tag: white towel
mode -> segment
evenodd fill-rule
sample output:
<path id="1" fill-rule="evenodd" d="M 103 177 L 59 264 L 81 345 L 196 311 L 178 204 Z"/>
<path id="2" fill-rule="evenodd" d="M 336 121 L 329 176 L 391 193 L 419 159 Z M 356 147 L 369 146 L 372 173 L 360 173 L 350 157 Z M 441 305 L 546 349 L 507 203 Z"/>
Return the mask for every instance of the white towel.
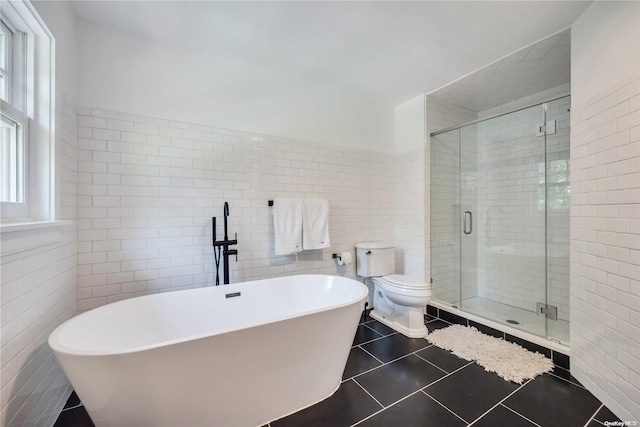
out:
<path id="1" fill-rule="evenodd" d="M 320 249 L 330 247 L 329 231 L 328 226 L 328 201 L 325 199 L 305 199 L 303 202 L 303 218 L 302 222 L 303 238 L 303 250 Z"/>
<path id="2" fill-rule="evenodd" d="M 274 213 L 275 249 L 275 255 L 283 255 L 295 253 L 302 251 L 302 227 L 303 209 L 302 200 L 298 199 L 274 199 Z"/>

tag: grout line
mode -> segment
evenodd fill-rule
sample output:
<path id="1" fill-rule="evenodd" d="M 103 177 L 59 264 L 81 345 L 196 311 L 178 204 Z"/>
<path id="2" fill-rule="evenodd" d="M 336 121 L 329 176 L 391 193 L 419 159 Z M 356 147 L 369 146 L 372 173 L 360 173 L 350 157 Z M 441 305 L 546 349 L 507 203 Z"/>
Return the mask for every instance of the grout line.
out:
<path id="1" fill-rule="evenodd" d="M 448 411 L 461 420 L 466 424 L 468 424 L 468 422 L 453 411 L 443 404 L 436 399 L 432 396 L 427 393 L 426 393 L 425 389 L 426 387 L 420 390 L 431 399 Z"/>
<path id="2" fill-rule="evenodd" d="M 385 335 L 374 329 L 366 324 L 363 324 L 363 326 L 365 326 L 367 328 L 371 330 L 382 337 L 386 336 L 388 335 Z"/>
<path id="3" fill-rule="evenodd" d="M 416 355 L 414 354 L 424 349 L 422 348 L 420 349 L 419 349 L 401 356 L 397 357 L 398 358 L 393 359 L 386 363 L 384 364 L 389 364 L 399 360 L 407 357 L 411 355 Z"/>
<path id="4" fill-rule="evenodd" d="M 459 371 L 472 364 L 476 362 L 470 362 L 468 363 L 440 378 L 427 385 L 424 387 L 422 388 L 424 389 L 431 386 L 432 385 L 437 383 Z"/>
<path id="5" fill-rule="evenodd" d="M 378 367 L 383 366 L 387 364 L 376 357 L 371 353 L 365 349 L 361 347 L 360 348 L 376 360 L 382 364 L 383 365 L 381 365 L 377 367 L 373 369 L 375 369 L 380 368 Z"/>
<path id="6" fill-rule="evenodd" d="M 402 401 L 420 392 L 420 389 L 419 389 L 396 401 L 381 409 L 351 425 L 351 427 L 355 426 L 375 416 L 390 407 L 400 403 Z"/>
<path id="7" fill-rule="evenodd" d="M 505 405 L 501 403 L 500 403 L 499 407 L 500 406 L 512 412 L 534 424 L 539 427 L 541 427 L 540 425 L 522 414 Z"/>
<path id="8" fill-rule="evenodd" d="M 585 390 L 587 390 L 584 386 L 577 384 L 569 380 L 557 375 L 552 372 L 545 373 L 551 375 L 555 377 L 571 384 L 579 387 Z M 563 369 L 565 368 L 558 367 L 558 368 Z M 570 371 L 568 371 L 569 373 L 570 375 Z M 558 366 L 556 365 L 555 365 L 556 367 Z"/>
<path id="9" fill-rule="evenodd" d="M 77 405 L 71 407 L 65 408 L 60 412 L 63 412 L 69 410 L 75 409 L 83 406 L 83 404 L 81 403 Z"/>
<path id="10" fill-rule="evenodd" d="M 357 374 L 347 378 L 341 381 L 341 383 L 343 383 L 351 379 L 355 379 L 355 378 L 365 374 L 369 372 L 373 371 L 385 365 L 385 364 L 380 361 L 377 359 L 375 359 L 381 363 L 381 365 L 376 366 L 372 368 Z M 361 349 L 370 355 L 375 358 L 375 357 L 365 350 L 363 349 Z"/>
<path id="11" fill-rule="evenodd" d="M 366 417 L 356 423 L 352 425 L 352 427 L 363 422 L 364 421 L 378 414 L 384 410 L 399 403 L 400 402 L 422 391 L 426 388 L 457 372 L 475 362 L 470 362 L 455 370 L 450 373 L 446 373 L 446 371 L 443 371 L 446 375 L 434 381 L 419 389 L 414 392 L 409 394 L 385 407 L 382 409 Z M 424 349 L 424 348 L 415 351 L 399 358 L 393 360 L 375 368 L 368 371 L 369 372 L 391 363 L 400 359 L 414 354 Z M 371 395 L 364 387 L 357 382 L 354 375 L 351 379 L 363 388 L 370 395 Z M 373 398 L 376 402 L 381 403 L 377 399 Z M 452 412 L 452 411 L 445 407 L 448 411 Z M 422 360 L 426 360 L 417 356 Z M 453 414 L 460 418 L 457 414 Z M 463 420 L 465 423 L 467 422 Z"/>
<path id="12" fill-rule="evenodd" d="M 380 340 L 381 339 L 397 334 L 397 332 L 394 332 L 394 333 L 387 335 L 378 337 L 368 341 L 365 341 L 354 346 L 352 346 L 352 348 L 358 346 Z M 376 333 L 378 332 L 376 331 L 375 331 Z"/>
<path id="13" fill-rule="evenodd" d="M 417 355 L 416 353 L 421 351 L 432 346 L 432 345 L 419 349 L 407 354 L 391 360 L 387 362 L 384 362 L 359 345 L 354 347 L 358 347 L 366 353 L 382 364 L 362 372 L 345 379 L 340 382 L 343 383 L 350 379 L 353 379 L 360 376 L 375 370 L 411 355 L 415 355 L 422 360 L 430 364 L 448 374 L 448 373 L 425 359 Z"/>
<path id="14" fill-rule="evenodd" d="M 383 410 L 386 407 L 380 403 L 376 398 L 363 387 L 357 380 L 353 379 L 353 381 L 369 395 L 374 401 L 380 405 Z"/>
<path id="15" fill-rule="evenodd" d="M 584 427 L 587 427 L 590 422 L 594 419 L 597 414 L 601 409 L 601 408 L 605 405 L 601 403 L 601 404 L 598 408 L 592 415 L 589 419 L 585 424 Z M 594 421 L 598 422 L 598 420 L 596 420 Z"/>
<path id="16" fill-rule="evenodd" d="M 380 410 L 364 418 L 356 423 L 352 425 L 352 427 L 378 414 L 384 410 L 399 403 L 404 400 L 422 391 L 426 388 L 436 383 L 469 365 L 475 362 L 469 362 L 469 363 L 442 377 L 411 393 L 396 401 L 392 403 Z M 357 381 L 353 378 L 354 381 L 364 389 Z M 411 353 L 402 357 L 406 357 L 414 353 Z M 400 358 L 393 360 L 399 360 Z M 415 351 L 420 351 L 419 349 Z M 455 415 L 459 418 L 461 417 Z M 447 409 L 450 411 L 449 409 L 445 407 Z M 465 423 L 467 422 L 463 420 Z"/>
<path id="17" fill-rule="evenodd" d="M 448 375 L 449 373 L 443 369 L 426 359 L 417 354 L 414 354 L 418 357 L 428 363 L 435 367 L 443 372 Z"/>
<path id="18" fill-rule="evenodd" d="M 474 424 L 484 416 L 495 408 L 501 404 L 511 396 L 521 389 L 533 380 L 534 379 L 529 379 L 528 381 L 521 385 L 497 403 L 492 407 L 482 414 L 471 423 L 470 426 Z M 506 408 L 506 405 L 502 405 L 505 406 Z"/>

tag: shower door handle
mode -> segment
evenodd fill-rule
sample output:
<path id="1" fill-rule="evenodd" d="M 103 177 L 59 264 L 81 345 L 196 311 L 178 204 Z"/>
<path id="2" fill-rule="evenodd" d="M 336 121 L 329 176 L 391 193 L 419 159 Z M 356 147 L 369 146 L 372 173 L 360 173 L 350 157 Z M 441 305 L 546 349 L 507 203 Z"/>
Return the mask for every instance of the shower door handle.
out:
<path id="1" fill-rule="evenodd" d="M 463 222 L 464 220 L 463 230 L 464 234 L 468 235 L 472 233 L 473 227 L 473 221 L 472 212 L 470 211 L 465 211 L 464 213 L 464 217 Z"/>

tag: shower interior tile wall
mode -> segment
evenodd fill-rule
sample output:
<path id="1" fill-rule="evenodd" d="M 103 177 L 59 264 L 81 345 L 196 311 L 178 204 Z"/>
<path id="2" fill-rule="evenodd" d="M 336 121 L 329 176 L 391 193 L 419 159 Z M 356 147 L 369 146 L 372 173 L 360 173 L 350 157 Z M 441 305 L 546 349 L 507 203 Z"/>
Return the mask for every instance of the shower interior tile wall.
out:
<path id="1" fill-rule="evenodd" d="M 637 420 L 640 416 L 640 284 L 640 141 L 640 75 L 636 72 L 596 96 L 573 108 L 571 112 L 572 127 L 571 150 L 572 169 L 571 222 L 571 373 L 603 400 L 622 420 Z"/>
<path id="2" fill-rule="evenodd" d="M 63 227 L 60 242 L 20 252 L 2 256 L 0 269 L 1 273 L 2 357 L 0 374 L 1 382 L 0 400 L 1 404 L 0 425 L 53 425 L 72 389 L 60 366 L 46 343 L 49 335 L 55 327 L 76 314 L 77 289 L 76 278 L 76 223 Z M 56 173 L 60 203 L 58 210 L 60 219 L 76 220 L 77 162 L 76 113 L 74 108 L 65 105 L 62 112 L 56 139 Z"/>
<path id="3" fill-rule="evenodd" d="M 238 233 L 238 261 L 231 260 L 231 282 L 297 273 L 326 273 L 355 277 L 355 265 L 337 267 L 332 252 L 353 251 L 355 242 L 377 240 L 394 241 L 394 219 L 395 171 L 388 154 L 308 143 L 226 129 L 84 108 L 80 108 L 78 116 L 79 155 L 78 218 L 78 309 L 82 311 L 114 301 L 145 294 L 210 285 L 214 279 L 211 239 L 211 216 L 218 216 L 218 236 L 222 236 L 222 207 L 225 200 L 230 204 L 229 233 Z M 325 250 L 303 251 L 297 255 L 274 256 L 273 208 L 267 206 L 267 200 L 284 197 L 329 199 L 331 247 Z"/>

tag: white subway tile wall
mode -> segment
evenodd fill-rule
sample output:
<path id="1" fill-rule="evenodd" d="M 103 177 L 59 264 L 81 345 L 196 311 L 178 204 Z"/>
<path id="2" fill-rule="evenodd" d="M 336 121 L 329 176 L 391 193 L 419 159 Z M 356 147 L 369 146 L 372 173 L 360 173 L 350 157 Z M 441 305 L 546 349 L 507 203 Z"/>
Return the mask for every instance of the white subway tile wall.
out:
<path id="1" fill-rule="evenodd" d="M 571 165 L 572 183 L 571 206 L 571 258 L 570 265 L 571 297 L 571 372 L 623 420 L 640 420 L 640 114 L 640 75 L 634 73 L 571 111 Z"/>
<path id="2" fill-rule="evenodd" d="M 2 357 L 0 374 L 1 382 L 0 400 L 1 404 L 0 425 L 7 426 L 53 425 L 71 392 L 71 388 L 66 377 L 47 344 L 49 334 L 59 325 L 77 313 L 76 248 L 76 224 L 64 227 L 60 242 L 1 257 L 1 311 L 2 315 L 1 344 Z M 56 139 L 56 169 L 58 209 L 58 219 L 76 220 L 77 164 L 76 110 L 69 106 L 65 106 L 60 117 Z"/>
<path id="3" fill-rule="evenodd" d="M 245 132 L 79 107 L 78 122 L 79 147 L 78 152 L 78 310 L 83 311 L 111 302 L 140 295 L 212 285 L 214 278 L 214 259 L 211 242 L 211 216 L 217 216 L 217 235 L 222 237 L 222 211 L 225 200 L 230 204 L 229 234 L 238 233 L 238 261 L 232 258 L 230 264 L 232 282 L 299 273 L 326 273 L 355 277 L 355 265 L 337 266 L 331 253 L 354 250 L 355 242 L 378 240 L 393 241 L 395 234 L 395 164 L 388 154 L 316 144 Z M 273 213 L 268 200 L 285 197 L 329 199 L 331 248 L 286 256 L 274 256 Z"/>
<path id="4" fill-rule="evenodd" d="M 396 198 L 395 202 L 396 230 L 395 242 L 396 248 L 396 271 L 401 273 L 420 278 L 425 278 L 425 268 L 427 260 L 425 254 L 425 200 L 426 194 L 424 185 L 425 177 L 425 148 L 415 150 L 400 154 L 396 156 Z"/>

